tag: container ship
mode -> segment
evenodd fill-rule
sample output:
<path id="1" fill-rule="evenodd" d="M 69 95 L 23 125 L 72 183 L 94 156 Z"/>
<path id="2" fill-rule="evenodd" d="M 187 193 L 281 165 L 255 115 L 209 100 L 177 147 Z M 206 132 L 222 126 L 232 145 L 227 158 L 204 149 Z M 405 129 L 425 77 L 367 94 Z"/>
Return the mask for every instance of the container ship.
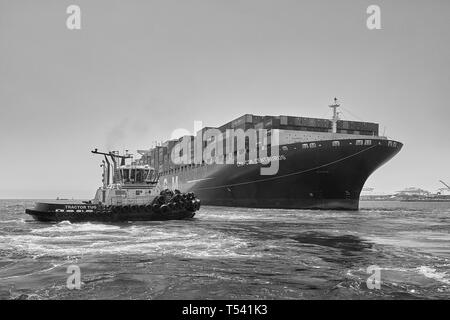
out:
<path id="1" fill-rule="evenodd" d="M 207 205 L 266 208 L 329 209 L 358 210 L 360 193 L 368 177 L 378 168 L 388 161 L 401 150 L 403 144 L 379 135 L 379 124 L 373 123 L 341 120 L 337 99 L 330 107 L 334 115 L 329 119 L 286 116 L 265 116 L 246 114 L 219 127 L 205 127 L 198 131 L 195 136 L 185 136 L 178 139 L 166 141 L 148 150 L 138 150 L 141 156 L 135 163 L 152 166 L 157 171 L 159 188 L 179 189 L 183 192 L 193 192 Z M 239 143 L 236 132 L 243 133 L 245 143 Z M 277 169 L 269 174 L 263 174 L 271 165 Z M 225 139 L 231 143 L 224 143 Z"/>

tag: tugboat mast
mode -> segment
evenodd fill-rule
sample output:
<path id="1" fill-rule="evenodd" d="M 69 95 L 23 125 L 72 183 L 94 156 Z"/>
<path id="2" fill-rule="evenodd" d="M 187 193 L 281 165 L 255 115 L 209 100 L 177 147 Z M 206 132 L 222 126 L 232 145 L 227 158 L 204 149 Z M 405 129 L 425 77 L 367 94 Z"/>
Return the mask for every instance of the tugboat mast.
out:
<path id="1" fill-rule="evenodd" d="M 337 121 L 339 120 L 338 111 L 337 113 L 337 108 L 340 107 L 340 104 L 338 104 L 338 101 L 336 97 L 334 99 L 334 103 L 333 105 L 329 105 L 329 107 L 333 109 L 333 116 L 331 120 L 332 122 L 332 131 L 333 133 L 337 133 Z"/>
<path id="2" fill-rule="evenodd" d="M 112 163 L 113 174 L 112 177 L 113 183 L 117 183 L 117 161 L 118 159 L 122 160 L 120 165 L 125 165 L 125 159 L 130 158 L 132 158 L 132 156 L 128 154 L 123 155 L 119 155 L 118 152 L 114 152 L 114 151 L 106 153 L 107 152 L 100 152 L 97 148 L 93 150 L 90 153 L 104 155 L 106 163 L 106 166 L 104 167 L 106 176 L 106 185 L 110 185 L 111 169 L 111 161 Z"/>

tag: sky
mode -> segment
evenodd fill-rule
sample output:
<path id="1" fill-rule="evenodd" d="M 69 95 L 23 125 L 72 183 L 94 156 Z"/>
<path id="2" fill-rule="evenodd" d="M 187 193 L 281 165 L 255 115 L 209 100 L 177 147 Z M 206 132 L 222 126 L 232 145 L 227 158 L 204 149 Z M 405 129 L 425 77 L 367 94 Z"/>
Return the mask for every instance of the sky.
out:
<path id="1" fill-rule="evenodd" d="M 60 197 L 91 198 L 101 182 L 100 157 L 90 154 L 91 149 L 132 151 L 150 148 L 155 141 L 166 141 L 175 129 L 184 128 L 192 132 L 195 119 L 208 126 L 219 126 L 245 113 L 330 118 L 332 113 L 328 106 L 337 96 L 343 107 L 342 119 L 380 123 L 380 132 L 405 144 L 400 153 L 371 176 L 365 185 L 379 192 L 390 192 L 413 186 L 435 191 L 440 187 L 439 179 L 450 182 L 449 104 L 450 82 L 450 0 L 398 0 L 392 1 L 336 0 L 189 0 L 133 1 L 91 0 L 49 1 L 0 0 L 0 165 L 1 171 L 0 198 L 53 198 Z M 68 30 L 66 8 L 73 3 L 81 8 L 81 30 Z M 366 8 L 373 3 L 381 8 L 381 30 L 368 30 Z"/>

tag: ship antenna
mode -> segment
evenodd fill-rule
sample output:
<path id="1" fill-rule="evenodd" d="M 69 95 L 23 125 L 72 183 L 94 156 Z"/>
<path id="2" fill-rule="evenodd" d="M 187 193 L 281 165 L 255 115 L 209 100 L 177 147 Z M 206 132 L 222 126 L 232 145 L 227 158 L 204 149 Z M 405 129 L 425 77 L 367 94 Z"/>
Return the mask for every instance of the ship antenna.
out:
<path id="1" fill-rule="evenodd" d="M 338 104 L 338 100 L 335 96 L 334 100 L 334 104 L 328 106 L 333 109 L 333 116 L 331 120 L 332 122 L 332 131 L 333 133 L 337 133 L 337 121 L 339 120 L 338 111 L 337 113 L 337 108 L 340 107 L 340 104 Z"/>

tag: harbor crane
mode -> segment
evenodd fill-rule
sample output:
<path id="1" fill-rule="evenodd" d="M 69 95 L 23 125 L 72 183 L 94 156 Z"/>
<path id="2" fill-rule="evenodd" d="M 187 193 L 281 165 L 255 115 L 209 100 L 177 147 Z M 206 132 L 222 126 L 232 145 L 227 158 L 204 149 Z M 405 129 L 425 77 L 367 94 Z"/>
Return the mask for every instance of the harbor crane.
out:
<path id="1" fill-rule="evenodd" d="M 450 186 L 443 181 L 441 180 L 438 181 L 441 182 L 446 188 L 446 189 L 450 190 Z"/>

